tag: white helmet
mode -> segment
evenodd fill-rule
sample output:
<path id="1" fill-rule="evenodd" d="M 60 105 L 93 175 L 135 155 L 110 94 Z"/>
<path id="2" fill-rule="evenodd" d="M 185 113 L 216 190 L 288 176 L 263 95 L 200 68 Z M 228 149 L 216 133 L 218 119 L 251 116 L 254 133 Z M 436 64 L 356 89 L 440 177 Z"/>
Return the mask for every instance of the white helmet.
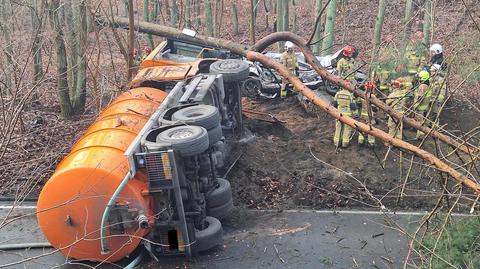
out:
<path id="1" fill-rule="evenodd" d="M 438 54 L 443 53 L 443 48 L 440 44 L 436 43 L 432 45 L 431 44 L 430 51 L 431 51 L 435 54 Z"/>
<path id="2" fill-rule="evenodd" d="M 287 50 L 295 47 L 295 46 L 292 42 L 288 41 L 285 43 L 285 50 Z"/>
<path id="3" fill-rule="evenodd" d="M 434 64 L 430 67 L 430 71 L 431 73 L 436 72 L 441 70 L 441 65 L 437 64 Z"/>

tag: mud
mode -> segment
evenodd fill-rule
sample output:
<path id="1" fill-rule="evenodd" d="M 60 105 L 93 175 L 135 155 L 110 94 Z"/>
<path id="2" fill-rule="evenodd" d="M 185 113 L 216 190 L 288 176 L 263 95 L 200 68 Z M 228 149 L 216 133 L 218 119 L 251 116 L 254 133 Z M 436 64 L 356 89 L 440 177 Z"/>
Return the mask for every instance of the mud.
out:
<path id="1" fill-rule="evenodd" d="M 269 208 L 289 209 L 294 208 L 377 208 L 383 205 L 390 209 L 416 209 L 427 208 L 436 202 L 441 193 L 443 181 L 433 168 L 425 165 L 417 158 L 413 159 L 413 164 L 404 188 L 402 199 L 398 197 L 405 180 L 411 161 L 411 155 L 394 149 L 389 150 L 378 140 L 375 148 L 360 146 L 357 142 L 358 133 L 354 133 L 350 146 L 344 149 L 336 149 L 333 144 L 334 121 L 326 113 L 321 113 L 316 117 L 309 116 L 293 97 L 283 100 L 268 100 L 260 101 L 244 99 L 244 107 L 248 109 L 272 114 L 286 124 L 272 123 L 246 118 L 245 122 L 248 129 L 255 135 L 255 140 L 237 147 L 237 152 L 243 154 L 228 177 L 231 181 L 237 205 L 260 209 Z M 478 118 L 474 118 L 475 111 L 449 108 L 449 117 L 442 118 L 442 122 L 454 133 L 458 135 L 479 124 Z M 427 139 L 426 144 L 427 149 L 435 150 L 435 142 Z M 416 136 L 412 130 L 406 130 L 405 135 L 407 140 Z M 386 131 L 386 123 L 381 119 L 377 126 Z M 467 123 L 457 121 L 459 117 L 473 119 Z"/>

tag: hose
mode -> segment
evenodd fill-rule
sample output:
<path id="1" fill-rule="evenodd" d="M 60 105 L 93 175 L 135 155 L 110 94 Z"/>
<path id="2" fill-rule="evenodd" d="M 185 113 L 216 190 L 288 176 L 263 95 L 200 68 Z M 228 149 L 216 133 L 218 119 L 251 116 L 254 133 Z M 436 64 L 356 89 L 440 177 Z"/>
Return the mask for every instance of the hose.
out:
<path id="1" fill-rule="evenodd" d="M 21 249 L 25 249 L 44 248 L 52 248 L 52 246 L 50 243 L 46 242 L 29 242 L 25 243 L 20 243 L 8 244 L 0 245 L 0 250 L 3 251 L 14 250 Z"/>
<path id="2" fill-rule="evenodd" d="M 126 269 L 132 269 L 136 267 L 141 261 L 143 258 L 143 252 L 141 252 L 134 260 L 125 267 L 123 268 Z"/>
<path id="3" fill-rule="evenodd" d="M 119 185 L 108 202 L 104 211 L 101 222 L 100 231 L 101 253 L 103 255 L 105 255 L 109 253 L 109 251 L 106 245 L 106 239 L 105 235 L 106 231 L 106 223 L 109 217 L 110 211 L 114 204 L 117 197 L 122 191 L 123 189 L 126 185 L 128 181 L 128 180 L 132 178 L 132 173 L 129 171 L 120 183 Z"/>

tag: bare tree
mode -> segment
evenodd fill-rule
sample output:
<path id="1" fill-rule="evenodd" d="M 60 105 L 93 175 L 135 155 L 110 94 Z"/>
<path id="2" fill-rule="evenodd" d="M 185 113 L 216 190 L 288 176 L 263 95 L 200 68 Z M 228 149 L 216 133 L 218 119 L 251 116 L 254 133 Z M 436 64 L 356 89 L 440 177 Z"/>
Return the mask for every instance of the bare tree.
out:
<path id="1" fill-rule="evenodd" d="M 153 19 L 154 11 L 150 12 L 150 4 L 149 0 L 144 0 L 143 3 L 143 11 L 144 21 L 149 22 Z M 153 48 L 154 46 L 153 36 L 151 34 L 147 34 L 147 43 L 149 47 Z"/>
<path id="2" fill-rule="evenodd" d="M 37 0 L 31 0 L 31 16 L 32 30 L 33 40 L 32 44 L 33 56 L 34 65 L 33 63 L 34 76 L 34 80 L 37 84 L 43 76 L 42 53 L 41 55 L 42 44 L 43 22 L 44 18 L 43 17 L 44 12 L 39 12 L 39 9 L 43 10 L 43 8 L 39 7 Z M 40 18 L 40 14 L 43 16 Z"/>
<path id="3" fill-rule="evenodd" d="M 212 6 L 210 0 L 205 0 L 204 4 L 205 6 L 205 12 L 207 31 L 207 35 L 210 36 L 214 36 L 214 28 L 213 21 Z"/>
<path id="4" fill-rule="evenodd" d="M 186 28 L 190 28 L 192 27 L 191 12 L 191 4 L 192 6 L 191 0 L 185 0 L 185 11 L 184 15 L 185 25 Z"/>
<path id="5" fill-rule="evenodd" d="M 432 25 L 432 19 L 433 9 L 432 0 L 425 0 L 424 12 L 423 25 L 423 34 L 424 32 L 423 44 L 425 48 L 429 46 L 431 37 Z"/>
<path id="6" fill-rule="evenodd" d="M 386 0 L 379 0 L 378 7 L 378 14 L 377 14 L 375 27 L 374 34 L 374 46 L 372 54 L 372 61 L 376 63 L 378 56 L 380 48 L 381 40 L 381 34 L 383 26 L 386 6 Z"/>
<path id="7" fill-rule="evenodd" d="M 6 61 L 2 63 L 3 76 L 5 82 L 2 88 L 5 88 L 4 93 L 8 95 L 12 93 L 12 77 L 15 64 L 13 60 L 13 51 L 10 28 L 8 27 L 9 19 L 9 15 L 8 15 L 11 10 L 11 2 L 7 0 L 0 0 L 0 29 L 3 33 L 4 43 L 1 45 L 5 47 L 3 49 Z"/>
<path id="8" fill-rule="evenodd" d="M 236 35 L 238 35 L 239 31 L 238 11 L 237 6 L 237 1 L 234 1 L 232 4 L 232 15 L 231 17 L 232 21 L 233 33 Z"/>
<path id="9" fill-rule="evenodd" d="M 321 38 L 321 32 L 322 34 L 321 27 L 321 20 L 318 20 L 315 29 L 313 41 L 316 42 L 316 43 L 312 45 L 312 50 L 315 55 L 318 55 L 320 52 L 320 45 L 321 43 L 319 42 Z M 315 0 L 315 16 L 318 16 L 320 13 L 322 9 L 322 0 Z"/>
<path id="10" fill-rule="evenodd" d="M 325 30 L 324 29 L 325 37 L 322 43 L 322 55 L 324 56 L 330 54 L 331 54 L 334 40 L 334 26 L 336 14 L 336 10 L 337 0 L 333 0 L 329 2 L 327 9 L 326 17 Z"/>
<path id="11" fill-rule="evenodd" d="M 250 0 L 250 14 L 249 33 L 251 45 L 255 43 L 255 5 L 256 1 L 254 0 Z"/>

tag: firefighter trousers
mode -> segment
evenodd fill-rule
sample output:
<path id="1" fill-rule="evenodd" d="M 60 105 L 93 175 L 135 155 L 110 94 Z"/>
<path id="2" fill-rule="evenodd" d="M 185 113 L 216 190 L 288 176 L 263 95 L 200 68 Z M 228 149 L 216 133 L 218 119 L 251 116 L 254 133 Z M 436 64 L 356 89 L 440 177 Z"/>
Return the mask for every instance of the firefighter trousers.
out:
<path id="1" fill-rule="evenodd" d="M 336 120 L 335 130 L 334 139 L 334 145 L 337 147 L 341 146 L 340 145 L 340 141 L 342 147 L 346 147 L 348 146 L 350 142 L 350 138 L 352 130 L 353 129 L 349 126 L 340 122 L 341 121 Z"/>

